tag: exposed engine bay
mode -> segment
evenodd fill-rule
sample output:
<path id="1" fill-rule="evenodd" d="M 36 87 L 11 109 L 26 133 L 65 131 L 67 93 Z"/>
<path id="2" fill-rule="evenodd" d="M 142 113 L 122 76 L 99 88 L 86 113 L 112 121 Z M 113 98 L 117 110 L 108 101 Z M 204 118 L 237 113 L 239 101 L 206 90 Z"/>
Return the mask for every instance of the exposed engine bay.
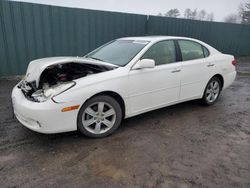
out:
<path id="1" fill-rule="evenodd" d="M 52 65 L 47 67 L 42 73 L 40 77 L 38 87 L 36 85 L 36 81 L 28 82 L 24 80 L 19 83 L 18 88 L 20 88 L 27 99 L 37 102 L 42 102 L 52 95 L 58 94 L 74 86 L 75 82 L 73 80 L 84 77 L 94 74 L 103 72 L 108 71 L 114 69 L 114 67 L 109 66 L 90 64 L 82 63 L 68 62 L 70 63 L 65 63 Z"/>
<path id="2" fill-rule="evenodd" d="M 87 64 L 75 63 L 71 62 L 73 63 L 59 64 L 47 67 L 43 72 L 41 75 L 39 83 L 38 89 L 40 89 L 44 87 L 50 87 L 57 84 L 62 82 L 66 82 L 70 81 L 83 77 L 93 74 L 94 74 L 106 71 L 111 70 L 110 67 L 104 66 Z"/>

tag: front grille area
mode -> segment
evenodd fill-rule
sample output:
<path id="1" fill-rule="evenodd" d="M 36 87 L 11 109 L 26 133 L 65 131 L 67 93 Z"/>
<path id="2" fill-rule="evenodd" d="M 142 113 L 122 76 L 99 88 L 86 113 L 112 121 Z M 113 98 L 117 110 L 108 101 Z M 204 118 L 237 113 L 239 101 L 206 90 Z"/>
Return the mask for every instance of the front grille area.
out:
<path id="1" fill-rule="evenodd" d="M 32 93 L 35 91 L 33 87 L 32 88 L 32 84 L 24 80 L 23 80 L 18 84 L 17 88 L 18 86 L 19 90 L 20 88 L 25 97 L 26 98 L 31 101 L 35 101 L 34 98 L 31 97 Z"/>

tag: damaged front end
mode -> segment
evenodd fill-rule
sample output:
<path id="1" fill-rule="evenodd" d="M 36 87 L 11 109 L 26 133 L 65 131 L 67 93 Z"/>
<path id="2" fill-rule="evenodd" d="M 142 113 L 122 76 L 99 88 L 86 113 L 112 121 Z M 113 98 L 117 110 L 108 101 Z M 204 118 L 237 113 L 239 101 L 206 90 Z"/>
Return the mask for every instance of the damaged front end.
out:
<path id="1" fill-rule="evenodd" d="M 69 89 L 75 85 L 75 83 L 74 81 L 66 82 L 58 82 L 57 84 L 50 87 L 47 86 L 40 89 L 36 88 L 34 82 L 31 82 L 31 83 L 24 80 L 22 80 L 18 85 L 17 87 L 20 88 L 27 99 L 34 102 L 44 102 L 50 98 L 59 94 Z"/>
<path id="2" fill-rule="evenodd" d="M 76 84 L 74 80 L 84 77 L 114 69 L 114 67 L 101 64 L 84 63 L 76 62 L 62 62 L 64 63 L 53 64 L 46 67 L 41 71 L 38 78 L 31 81 L 27 78 L 32 72 L 27 71 L 26 78 L 19 83 L 17 87 L 21 89 L 26 98 L 31 101 L 38 102 L 44 102 L 49 99 L 71 88 Z"/>

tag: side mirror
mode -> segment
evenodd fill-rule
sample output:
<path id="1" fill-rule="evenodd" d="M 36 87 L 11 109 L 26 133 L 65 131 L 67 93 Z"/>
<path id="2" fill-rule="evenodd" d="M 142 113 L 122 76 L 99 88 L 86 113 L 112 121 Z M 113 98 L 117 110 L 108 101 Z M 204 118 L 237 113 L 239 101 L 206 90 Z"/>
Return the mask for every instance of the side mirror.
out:
<path id="1" fill-rule="evenodd" d="M 140 60 L 133 66 L 133 70 L 138 69 L 150 68 L 154 68 L 155 66 L 155 61 L 152 59 L 144 59 Z"/>

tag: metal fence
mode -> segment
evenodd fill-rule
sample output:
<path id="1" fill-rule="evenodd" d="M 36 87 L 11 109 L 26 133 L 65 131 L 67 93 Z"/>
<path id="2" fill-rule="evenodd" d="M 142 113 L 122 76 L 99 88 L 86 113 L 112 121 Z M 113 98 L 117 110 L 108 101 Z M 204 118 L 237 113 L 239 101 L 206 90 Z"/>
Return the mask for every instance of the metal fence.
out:
<path id="1" fill-rule="evenodd" d="M 31 60 L 44 57 L 55 56 L 79 56 L 83 55 L 106 42 L 116 38 L 128 36 L 153 35 L 165 35 L 186 36 L 196 38 L 208 43 L 215 47 L 220 51 L 238 56 L 250 56 L 250 26 L 234 24 L 195 21 L 191 20 L 170 18 L 131 14 L 110 12 L 60 7 L 19 2 L 0 0 L 0 76 L 24 74 L 28 64 Z"/>
<path id="2" fill-rule="evenodd" d="M 192 20 L 171 18 L 152 16 L 150 16 L 148 28 L 148 33 L 150 34 L 182 36 L 185 36 L 194 38 L 199 39 L 205 42 L 218 49 L 219 51 L 237 56 L 237 57 L 244 56 L 250 56 L 250 25 L 236 24 L 223 23 Z"/>

